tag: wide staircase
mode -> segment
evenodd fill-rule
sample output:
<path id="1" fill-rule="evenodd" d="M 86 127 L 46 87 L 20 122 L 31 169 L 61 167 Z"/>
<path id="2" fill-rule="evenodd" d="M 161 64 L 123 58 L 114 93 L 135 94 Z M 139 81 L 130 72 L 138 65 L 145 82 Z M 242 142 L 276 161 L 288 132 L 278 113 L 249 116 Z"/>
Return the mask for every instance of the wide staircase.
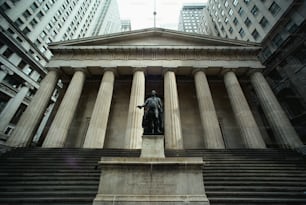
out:
<path id="1" fill-rule="evenodd" d="M 306 166 L 304 156 L 294 151 L 289 150 L 267 149 L 262 150 L 252 149 L 235 149 L 233 150 L 166 150 L 166 156 L 171 157 L 183 156 L 187 157 L 202 156 L 204 161 L 203 175 L 206 192 L 211 205 L 245 204 L 271 204 L 276 205 L 287 204 L 306 205 Z M 64 205 L 91 204 L 97 192 L 99 181 L 100 171 L 97 163 L 101 156 L 124 157 L 137 157 L 141 154 L 139 150 L 105 149 L 67 149 L 19 148 L 10 151 L 0 156 L 0 204 L 45 204 Z"/>

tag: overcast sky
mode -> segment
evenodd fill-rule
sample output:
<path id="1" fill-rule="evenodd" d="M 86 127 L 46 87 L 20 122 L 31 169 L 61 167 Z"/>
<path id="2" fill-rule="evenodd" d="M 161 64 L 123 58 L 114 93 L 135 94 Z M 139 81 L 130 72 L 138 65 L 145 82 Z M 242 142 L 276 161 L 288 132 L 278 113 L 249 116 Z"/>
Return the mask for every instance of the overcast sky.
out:
<path id="1" fill-rule="evenodd" d="M 119 7 L 120 15 L 121 19 L 131 19 L 132 30 L 154 27 L 154 20 L 153 16 L 154 6 L 154 0 L 117 0 Z M 166 28 L 171 29 L 177 30 L 180 11 L 184 3 L 206 3 L 208 0 L 156 0 L 156 9 L 157 13 L 156 20 L 156 27 Z"/>

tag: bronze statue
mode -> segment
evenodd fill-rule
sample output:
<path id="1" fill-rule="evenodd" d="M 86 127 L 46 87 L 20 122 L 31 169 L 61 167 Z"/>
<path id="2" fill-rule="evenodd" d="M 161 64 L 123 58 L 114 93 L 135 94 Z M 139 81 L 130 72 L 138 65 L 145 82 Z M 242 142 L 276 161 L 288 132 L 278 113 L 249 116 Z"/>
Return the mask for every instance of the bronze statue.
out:
<path id="1" fill-rule="evenodd" d="M 162 134 L 163 128 L 163 120 L 162 115 L 163 111 L 161 99 L 160 98 L 156 96 L 156 91 L 152 90 L 151 94 L 152 93 L 151 97 L 147 98 L 144 104 L 140 105 L 136 106 L 140 109 L 144 107 L 145 108 L 145 112 L 143 117 L 142 126 L 144 129 L 144 134 L 153 134 L 155 135 Z"/>

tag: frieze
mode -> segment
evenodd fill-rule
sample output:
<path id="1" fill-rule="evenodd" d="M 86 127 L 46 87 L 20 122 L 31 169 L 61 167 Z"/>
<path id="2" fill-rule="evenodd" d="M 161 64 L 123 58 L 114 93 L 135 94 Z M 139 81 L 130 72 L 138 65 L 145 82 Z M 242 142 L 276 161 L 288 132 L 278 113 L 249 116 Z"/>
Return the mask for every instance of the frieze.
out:
<path id="1" fill-rule="evenodd" d="M 208 50 L 204 49 L 154 49 L 150 48 L 148 49 L 113 49 L 115 50 L 107 49 L 77 50 L 72 49 L 68 49 L 64 51 L 55 53 L 53 59 L 64 60 L 123 60 L 182 60 L 213 60 L 211 61 L 220 60 L 257 60 L 256 53 L 248 51 L 238 50 L 228 50 L 212 49 Z"/>

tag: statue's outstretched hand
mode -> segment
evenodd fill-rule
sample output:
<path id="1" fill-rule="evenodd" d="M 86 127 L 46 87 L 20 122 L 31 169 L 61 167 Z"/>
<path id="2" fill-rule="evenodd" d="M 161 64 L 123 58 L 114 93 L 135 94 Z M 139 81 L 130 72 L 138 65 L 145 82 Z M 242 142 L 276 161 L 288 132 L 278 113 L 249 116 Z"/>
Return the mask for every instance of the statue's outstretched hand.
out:
<path id="1" fill-rule="evenodd" d="M 140 109 L 143 107 L 139 105 L 136 107 Z"/>

